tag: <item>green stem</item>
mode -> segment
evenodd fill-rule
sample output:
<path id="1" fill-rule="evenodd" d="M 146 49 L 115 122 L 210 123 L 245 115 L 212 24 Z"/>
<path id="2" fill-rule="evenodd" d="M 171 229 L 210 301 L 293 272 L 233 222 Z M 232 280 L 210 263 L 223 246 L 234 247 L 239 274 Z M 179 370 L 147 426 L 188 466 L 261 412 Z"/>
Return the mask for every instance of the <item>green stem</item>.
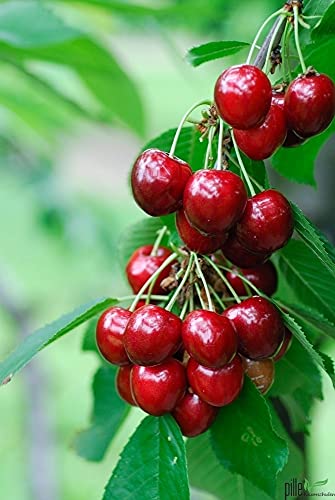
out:
<path id="1" fill-rule="evenodd" d="M 217 163 L 216 168 L 219 170 L 221 170 L 222 166 L 222 157 L 223 145 L 224 127 L 224 123 L 222 119 L 219 119 L 219 129 L 218 146 Z"/>
<path id="2" fill-rule="evenodd" d="M 200 288 L 198 283 L 195 283 L 195 287 L 199 300 L 201 304 L 201 307 L 205 310 L 209 309 L 208 308 L 204 301 L 202 297 Z"/>
<path id="3" fill-rule="evenodd" d="M 277 37 L 277 35 L 284 21 L 286 22 L 287 17 L 283 15 L 282 14 L 280 21 L 278 21 L 278 23 L 274 31 L 270 42 L 268 48 L 266 56 L 265 68 L 266 70 L 269 65 L 270 61 L 271 53 L 274 47 L 274 43 Z"/>
<path id="4" fill-rule="evenodd" d="M 168 299 L 168 297 L 164 295 L 151 295 L 151 299 L 157 301 L 167 301 Z M 133 294 L 134 295 L 125 296 L 118 298 L 118 302 L 125 302 L 131 300 L 132 300 L 137 296 Z M 142 294 L 141 297 L 141 299 L 146 299 L 148 295 L 146 294 Z"/>
<path id="5" fill-rule="evenodd" d="M 201 280 L 203 284 L 205 291 L 207 299 L 208 305 L 210 311 L 214 311 L 214 307 L 212 301 L 210 293 L 206 279 L 201 269 L 201 268 L 197 254 L 196 254 L 192 252 L 192 254 L 194 257 L 197 273 Z"/>
<path id="6" fill-rule="evenodd" d="M 296 49 L 298 54 L 301 66 L 303 73 L 307 72 L 306 71 L 306 65 L 303 56 L 300 44 L 299 37 L 299 7 L 296 5 L 293 6 L 294 18 L 294 33 Z"/>
<path id="7" fill-rule="evenodd" d="M 185 317 L 189 306 L 189 299 L 186 299 L 184 303 L 180 314 L 179 316 L 182 321 Z"/>
<path id="8" fill-rule="evenodd" d="M 226 308 L 226 307 L 221 299 L 215 290 L 211 285 L 209 285 L 210 291 L 213 296 L 224 311 Z"/>
<path id="9" fill-rule="evenodd" d="M 189 260 L 185 273 L 181 281 L 175 291 L 170 300 L 166 306 L 165 309 L 169 311 L 171 310 L 178 297 L 178 296 L 186 283 L 187 279 L 188 279 L 192 269 L 194 259 L 191 253 Z"/>
<path id="10" fill-rule="evenodd" d="M 204 256 L 205 260 L 211 265 L 218 275 L 222 280 L 234 298 L 237 303 L 241 303 L 241 301 L 238 295 L 226 277 L 221 271 L 217 265 L 209 258 L 206 256 Z M 224 266 L 219 266 L 222 267 Z"/>
<path id="11" fill-rule="evenodd" d="M 283 9 L 279 9 L 279 10 L 270 15 L 263 23 L 259 29 L 253 42 L 249 51 L 248 58 L 247 56 L 246 64 L 250 64 L 253 54 L 255 48 L 258 40 L 264 29 L 269 22 L 274 18 L 283 13 Z"/>
<path id="12" fill-rule="evenodd" d="M 215 127 L 214 126 L 210 128 L 208 135 L 208 144 L 206 152 L 204 167 L 204 169 L 208 169 L 209 167 L 209 161 L 211 157 L 212 159 L 212 143 L 215 131 Z"/>
<path id="13" fill-rule="evenodd" d="M 250 192 L 253 197 L 256 193 L 252 184 L 249 178 L 249 176 L 247 172 L 243 162 L 235 139 L 233 130 L 231 129 L 230 134 L 231 132 L 231 136 L 235 151 L 239 166 L 241 170 L 243 176 L 248 186 Z"/>
<path id="14" fill-rule="evenodd" d="M 292 25 L 288 22 L 287 21 L 285 28 L 283 36 L 283 61 L 284 73 L 284 77 L 285 81 L 287 79 L 292 80 L 290 67 L 289 58 L 290 60 L 289 50 L 289 46 L 290 36 L 292 32 Z"/>
<path id="15" fill-rule="evenodd" d="M 164 226 L 163 228 L 158 231 L 158 234 L 154 244 L 152 250 L 150 254 L 152 256 L 156 256 L 160 244 L 168 228 L 166 227 L 168 226 Z"/>
<path id="16" fill-rule="evenodd" d="M 212 102 L 208 100 L 202 100 L 189 108 L 182 118 L 180 123 L 175 134 L 173 142 L 170 149 L 169 156 L 172 157 L 174 156 L 178 140 L 183 126 L 188 117 L 194 110 L 203 105 L 212 105 Z"/>
<path id="17" fill-rule="evenodd" d="M 267 296 L 262 292 L 249 280 L 243 275 L 239 273 L 237 273 L 237 275 L 244 283 L 248 285 L 248 287 L 255 291 L 257 295 L 265 297 Z M 220 269 L 222 269 L 226 271 L 231 271 L 231 269 L 225 266 L 219 265 Z"/>

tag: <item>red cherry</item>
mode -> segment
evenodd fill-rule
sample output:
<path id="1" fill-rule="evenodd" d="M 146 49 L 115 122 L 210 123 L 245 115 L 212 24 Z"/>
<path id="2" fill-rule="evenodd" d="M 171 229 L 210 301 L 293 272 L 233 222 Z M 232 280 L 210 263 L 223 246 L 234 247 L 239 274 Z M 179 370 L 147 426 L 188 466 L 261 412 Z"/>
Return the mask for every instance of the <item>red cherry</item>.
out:
<path id="1" fill-rule="evenodd" d="M 230 362 L 235 355 L 237 350 L 237 336 L 233 325 L 229 320 L 214 312 L 203 310 L 195 310 L 188 314 L 183 323 L 182 330 L 182 337 L 183 343 L 187 351 L 196 361 L 205 366 L 213 368 L 219 368 Z"/>
<path id="2" fill-rule="evenodd" d="M 234 135 L 238 146 L 247 156 L 253 160 L 263 160 L 272 156 L 279 147 L 284 143 L 287 133 L 286 117 L 283 107 L 277 104 L 273 98 L 270 109 L 263 123 L 256 127 L 245 130 L 234 129 Z"/>
<path id="3" fill-rule="evenodd" d="M 124 334 L 128 321 L 132 314 L 131 312 L 120 307 L 111 307 L 104 312 L 99 318 L 96 329 L 96 341 L 100 352 L 106 360 L 113 364 L 121 366 L 129 364 L 130 362 L 123 344 Z"/>
<path id="4" fill-rule="evenodd" d="M 270 253 L 284 246 L 292 236 L 294 225 L 293 217 L 291 207 L 287 199 L 280 193 L 272 189 L 269 189 L 249 198 L 246 208 L 242 217 L 236 227 L 236 236 L 240 243 L 251 252 Z"/>
<path id="5" fill-rule="evenodd" d="M 183 198 L 183 204 L 185 215 L 193 227 L 202 232 L 209 234 L 213 234 L 222 233 L 231 228 L 240 218 L 247 202 L 247 191 L 241 178 L 237 175 L 229 171 L 209 170 L 200 170 L 193 174 L 188 181 L 185 188 Z"/>
<path id="6" fill-rule="evenodd" d="M 127 353 L 132 362 L 143 365 L 154 365 L 159 363 L 176 353 L 181 344 L 181 332 L 182 322 L 179 317 L 168 311 L 158 306 L 149 304 L 141 308 L 134 312 L 128 322 L 124 337 L 124 345 Z"/>
<path id="7" fill-rule="evenodd" d="M 284 338 L 282 343 L 279 349 L 275 354 L 273 357 L 274 362 L 275 361 L 279 361 L 287 352 L 291 346 L 293 338 L 292 333 L 285 326 L 284 334 Z"/>
<path id="8" fill-rule="evenodd" d="M 136 406 L 136 403 L 131 393 L 130 378 L 133 365 L 127 365 L 129 366 L 120 367 L 117 373 L 116 380 L 116 386 L 119 396 L 125 401 L 131 405 Z"/>
<path id="9" fill-rule="evenodd" d="M 287 134 L 285 140 L 282 145 L 283 147 L 287 148 L 296 147 L 303 144 L 306 140 L 306 139 L 300 137 L 291 129 L 287 127 Z M 287 121 L 285 107 L 285 94 L 286 93 L 282 92 L 273 91 L 272 96 L 272 102 L 274 102 L 283 109 L 285 116 L 286 124 L 287 126 Z"/>
<path id="10" fill-rule="evenodd" d="M 241 354 L 251 359 L 259 359 L 271 357 L 276 351 L 282 342 L 284 334 L 284 325 L 280 314 L 276 307 L 266 299 L 258 296 L 254 296 L 240 303 L 225 310 L 223 315 L 231 320 L 234 325 L 237 332 L 239 345 L 238 349 Z"/>
<path id="11" fill-rule="evenodd" d="M 186 393 L 184 397 L 179 402 L 172 414 L 180 427 L 184 436 L 189 437 L 194 437 L 206 431 L 213 423 L 218 413 L 218 408 L 211 406 L 199 398 L 196 394 Z"/>
<path id="12" fill-rule="evenodd" d="M 132 370 L 131 379 L 132 394 L 138 406 L 151 415 L 159 416 L 172 411 L 184 394 L 186 389 L 186 376 L 184 367 L 180 362 L 171 358 L 162 363 L 154 366 L 141 366 L 135 365 Z"/>
<path id="13" fill-rule="evenodd" d="M 187 163 L 180 159 L 175 157 L 171 157 L 166 153 L 157 149 L 148 149 L 141 154 L 137 159 L 133 167 L 131 177 L 131 181 L 134 198 L 140 207 L 148 214 L 154 216 L 162 216 L 173 212 L 181 207 L 183 191 L 186 183 L 192 172 L 191 168 Z"/>
<path id="14" fill-rule="evenodd" d="M 305 138 L 313 136 L 318 134 L 327 128 L 333 119 L 335 112 L 335 87 L 333 81 L 325 74 L 312 73 L 299 76 L 292 81 L 287 90 L 285 97 L 285 110 L 289 127 L 299 136 Z"/>
<path id="15" fill-rule="evenodd" d="M 256 287 L 267 295 L 269 296 L 273 295 L 277 288 L 277 282 L 278 282 L 276 269 L 271 261 L 265 263 L 256 267 L 243 269 L 239 270 L 234 268 L 229 272 L 226 273 L 226 277 L 237 293 L 240 296 L 246 295 L 247 290 L 246 289 L 245 282 L 237 275 L 242 274 L 247 279 Z"/>
<path id="16" fill-rule="evenodd" d="M 171 255 L 171 251 L 164 247 L 159 247 L 155 255 L 150 255 L 153 248 L 153 245 L 147 245 L 139 248 L 133 253 L 128 262 L 126 269 L 126 274 L 129 282 L 135 294 L 138 293 L 144 284 L 159 268 L 167 258 Z M 172 267 L 172 263 L 162 270 L 153 288 L 153 294 L 157 294 L 164 293 L 160 286 L 161 282 L 169 275 Z"/>
<path id="17" fill-rule="evenodd" d="M 202 254 L 209 254 L 214 252 L 220 248 L 226 240 L 227 236 L 226 234 L 218 235 L 204 235 L 197 230 L 191 226 L 187 219 L 183 210 L 179 210 L 176 215 L 176 224 L 179 235 L 182 240 L 187 247 L 192 251 Z"/>
<path id="18" fill-rule="evenodd" d="M 266 394 L 272 386 L 274 380 L 275 372 L 275 367 L 274 363 L 272 359 L 253 360 L 246 358 L 242 358 L 243 365 L 245 370 L 245 372 L 262 394 Z"/>
<path id="19" fill-rule="evenodd" d="M 248 268 L 260 265 L 264 263 L 268 259 L 270 255 L 269 253 L 257 253 L 251 252 L 242 246 L 235 236 L 235 234 L 231 234 L 226 242 L 222 248 L 223 253 L 226 258 L 231 262 L 237 266 L 241 268 Z"/>
<path id="20" fill-rule="evenodd" d="M 242 64 L 244 65 L 233 66 L 224 71 L 219 77 L 215 86 L 214 96 L 216 105 L 219 113 L 223 120 L 233 127 L 238 129 L 245 130 L 260 125 L 265 119 L 270 107 L 271 101 L 271 85 L 269 80 L 265 74 L 258 68 L 252 65 Z"/>
<path id="21" fill-rule="evenodd" d="M 222 368 L 216 369 L 205 367 L 197 363 L 194 359 L 190 358 L 187 367 L 187 376 L 192 389 L 200 398 L 209 404 L 218 407 L 227 405 L 237 398 L 243 386 L 244 374 L 243 366 L 239 356 L 235 356 L 233 360 Z"/>

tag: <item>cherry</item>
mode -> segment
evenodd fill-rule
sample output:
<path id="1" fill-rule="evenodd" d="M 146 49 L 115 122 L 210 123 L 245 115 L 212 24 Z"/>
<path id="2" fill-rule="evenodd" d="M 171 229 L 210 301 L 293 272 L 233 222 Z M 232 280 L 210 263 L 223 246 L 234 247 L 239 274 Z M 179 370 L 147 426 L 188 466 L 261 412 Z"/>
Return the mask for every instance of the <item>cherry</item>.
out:
<path id="1" fill-rule="evenodd" d="M 289 349 L 292 343 L 293 338 L 292 334 L 289 329 L 285 327 L 284 334 L 284 338 L 282 343 L 280 347 L 273 357 L 274 362 L 275 361 L 279 361 L 286 353 Z"/>
<path id="2" fill-rule="evenodd" d="M 287 127 L 287 134 L 284 142 L 283 142 L 282 146 L 286 148 L 296 147 L 303 144 L 307 140 L 300 137 L 291 129 Z M 272 103 L 274 102 L 283 109 L 285 115 L 286 123 L 287 124 L 286 112 L 285 107 L 285 93 L 281 91 L 273 91 L 272 96 Z"/>
<path id="3" fill-rule="evenodd" d="M 148 214 L 154 216 L 162 216 L 173 212 L 182 206 L 182 196 L 185 185 L 192 172 L 191 168 L 187 163 L 180 159 L 175 157 L 171 157 L 166 153 L 157 149 L 148 149 L 141 154 L 137 159 L 133 167 L 131 177 L 131 183 L 134 197 L 139 206 Z"/>
<path id="4" fill-rule="evenodd" d="M 253 360 L 246 358 L 242 358 L 243 365 L 246 373 L 252 381 L 262 394 L 266 394 L 272 386 L 274 380 L 275 372 L 275 368 L 274 363 L 272 359 Z"/>
<path id="5" fill-rule="evenodd" d="M 229 404 L 238 397 L 243 385 L 244 373 L 242 362 L 239 356 L 235 356 L 231 362 L 223 367 L 216 369 L 205 367 L 199 364 L 191 357 L 187 366 L 187 376 L 192 389 L 202 400 L 213 406 L 220 407 Z"/>
<path id="6" fill-rule="evenodd" d="M 293 217 L 291 207 L 288 201 L 282 194 L 275 190 L 269 189 L 249 198 L 246 208 L 242 217 L 236 227 L 236 236 L 240 243 L 248 250 L 252 252 L 266 253 L 270 253 L 284 246 L 292 236 L 294 225 Z"/>
<path id="7" fill-rule="evenodd" d="M 276 351 L 282 342 L 284 334 L 284 325 L 280 314 L 276 307 L 268 300 L 263 297 L 255 296 L 225 310 L 223 315 L 231 320 L 235 327 L 238 337 L 238 351 L 246 357 L 253 359 L 259 359 L 271 357 Z"/>
<path id="8" fill-rule="evenodd" d="M 255 127 L 245 130 L 234 129 L 234 135 L 238 146 L 247 156 L 253 160 L 263 160 L 272 156 L 279 147 L 284 143 L 287 133 L 286 117 L 283 107 L 277 103 L 273 98 L 270 109 L 263 123 Z"/>
<path id="9" fill-rule="evenodd" d="M 96 329 L 96 341 L 99 351 L 106 360 L 113 364 L 121 366 L 129 364 L 130 362 L 123 344 L 125 330 L 132 313 L 129 311 L 120 307 L 111 307 L 104 312 L 99 318 Z"/>
<path id="10" fill-rule="evenodd" d="M 227 236 L 225 233 L 221 234 L 211 235 L 203 235 L 197 230 L 191 226 L 187 219 L 183 210 L 179 210 L 176 215 L 176 224 L 179 235 L 182 240 L 187 247 L 192 251 L 202 254 L 209 254 L 214 252 L 220 248 L 226 240 Z"/>
<path id="11" fill-rule="evenodd" d="M 189 437 L 194 437 L 206 431 L 212 424 L 216 417 L 218 412 L 218 408 L 211 406 L 199 398 L 196 394 L 186 393 L 184 397 L 178 403 L 172 414 L 180 427 L 184 436 Z"/>
<path id="12" fill-rule="evenodd" d="M 176 353 L 180 347 L 181 343 L 181 332 L 182 322 L 179 317 L 168 311 L 158 306 L 149 304 L 142 307 L 134 312 L 128 322 L 124 336 L 124 345 L 127 353 L 132 362 L 143 365 L 154 365 L 159 363 Z"/>
<path id="13" fill-rule="evenodd" d="M 230 362 L 235 355 L 237 350 L 237 336 L 233 324 L 226 318 L 214 312 L 203 310 L 195 310 L 188 314 L 183 323 L 182 330 L 182 338 L 184 346 L 190 355 L 198 362 L 206 367 L 219 368 Z"/>
<path id="14" fill-rule="evenodd" d="M 247 279 L 256 287 L 267 295 L 269 296 L 273 295 L 277 288 L 277 271 L 271 261 L 265 263 L 256 267 L 242 269 L 240 270 L 234 268 L 229 272 L 226 273 L 226 277 L 238 295 L 243 296 L 247 293 L 245 282 L 237 275 L 242 274 Z"/>
<path id="15" fill-rule="evenodd" d="M 230 67 L 219 76 L 215 86 L 214 97 L 217 108 L 220 115 L 228 124 L 237 129 L 245 130 L 260 125 L 265 119 L 270 107 L 271 101 L 271 85 L 269 80 L 265 74 L 258 68 L 251 65 L 244 64 Z"/>
<path id="16" fill-rule="evenodd" d="M 137 406 L 131 392 L 130 378 L 133 365 L 126 366 L 120 367 L 117 373 L 116 380 L 116 386 L 119 396 L 125 401 L 131 405 Z"/>
<path id="17" fill-rule="evenodd" d="M 158 269 L 171 254 L 170 250 L 164 247 L 159 247 L 157 250 L 156 255 L 151 255 L 153 247 L 152 245 L 147 245 L 139 248 L 133 253 L 128 262 L 126 269 L 126 273 L 129 283 L 133 290 L 137 294 L 144 284 Z M 172 263 L 161 271 L 155 284 L 152 291 L 153 294 L 157 294 L 164 293 L 160 285 L 165 278 L 169 276 L 172 267 Z"/>
<path id="18" fill-rule="evenodd" d="M 269 253 L 257 253 L 251 252 L 242 246 L 237 239 L 234 233 L 229 236 L 229 237 L 222 249 L 224 256 L 231 262 L 237 266 L 241 268 L 248 268 L 260 265 L 264 263 L 268 259 L 270 255 Z"/>
<path id="19" fill-rule="evenodd" d="M 209 234 L 213 234 L 222 233 L 231 228 L 240 218 L 247 202 L 247 191 L 241 178 L 237 175 L 229 171 L 211 170 L 201 170 L 194 173 L 189 179 L 185 187 L 183 198 L 183 205 L 186 217 L 193 227 L 202 232 Z"/>
<path id="20" fill-rule="evenodd" d="M 171 358 L 162 363 L 152 366 L 134 366 L 131 373 L 131 385 L 133 397 L 139 407 L 151 415 L 159 416 L 172 411 L 184 394 L 186 389 L 186 376 L 184 367 L 180 362 Z"/>
<path id="21" fill-rule="evenodd" d="M 298 135 L 303 138 L 311 137 L 318 134 L 327 128 L 333 119 L 335 112 L 335 87 L 333 82 L 327 75 L 314 72 L 307 73 L 309 74 L 299 76 L 292 81 L 287 90 L 285 98 L 285 109 L 289 127 Z"/>

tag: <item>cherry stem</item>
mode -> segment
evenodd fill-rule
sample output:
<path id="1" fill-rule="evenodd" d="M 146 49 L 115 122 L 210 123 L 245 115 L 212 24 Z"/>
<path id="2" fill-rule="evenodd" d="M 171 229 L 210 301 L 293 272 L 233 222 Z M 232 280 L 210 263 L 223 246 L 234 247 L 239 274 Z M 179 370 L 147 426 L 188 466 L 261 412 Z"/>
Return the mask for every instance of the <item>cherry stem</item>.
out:
<path id="1" fill-rule="evenodd" d="M 267 297 L 264 293 L 259 290 L 254 284 L 243 275 L 241 273 L 237 272 L 237 276 L 250 288 L 255 291 L 257 295 L 264 297 Z M 221 265 L 219 267 L 224 270 L 230 272 L 231 270 L 231 269 L 225 266 Z"/>
<path id="2" fill-rule="evenodd" d="M 281 29 L 283 34 L 282 25 L 284 21 L 285 23 L 285 27 L 287 23 L 287 19 L 286 15 L 281 15 L 278 20 L 278 21 L 275 26 L 268 48 L 266 55 L 266 59 L 265 62 L 266 66 L 269 66 L 271 57 L 272 50 L 278 46 L 278 34 Z"/>
<path id="3" fill-rule="evenodd" d="M 249 178 L 249 176 L 244 165 L 240 152 L 235 139 L 233 130 L 231 128 L 230 132 L 235 151 L 239 166 L 241 170 L 243 176 L 248 186 L 251 195 L 254 196 L 256 193 L 252 184 Z"/>
<path id="4" fill-rule="evenodd" d="M 222 119 L 219 119 L 219 129 L 218 146 L 217 163 L 216 168 L 221 171 L 222 165 L 223 143 L 224 129 L 224 123 Z"/>
<path id="5" fill-rule="evenodd" d="M 178 140 L 183 126 L 186 121 L 191 113 L 196 109 L 201 106 L 206 105 L 212 105 L 212 102 L 208 100 L 203 100 L 199 102 L 190 107 L 186 112 L 182 118 L 177 129 L 170 149 L 169 156 L 172 157 L 174 156 Z"/>
<path id="6" fill-rule="evenodd" d="M 221 299 L 215 290 L 211 285 L 209 285 L 210 291 L 213 296 L 224 311 L 226 308 L 226 307 Z"/>
<path id="7" fill-rule="evenodd" d="M 210 128 L 208 135 L 208 144 L 206 152 L 204 167 L 204 169 L 208 169 L 209 167 L 209 162 L 211 158 L 212 160 L 212 143 L 214 136 L 215 132 L 215 128 L 214 126 Z"/>
<path id="8" fill-rule="evenodd" d="M 208 309 L 208 307 L 204 301 L 202 296 L 200 287 L 198 283 L 194 283 L 196 284 L 194 285 L 199 299 L 201 304 L 201 307 L 206 310 Z"/>
<path id="9" fill-rule="evenodd" d="M 167 301 L 168 299 L 169 298 L 165 295 L 151 295 L 151 299 L 153 300 L 160 301 Z M 119 303 L 120 302 L 124 302 L 127 301 L 132 300 L 137 296 L 133 294 L 134 295 L 124 296 L 122 297 L 117 299 Z M 146 294 L 142 294 L 141 297 L 141 299 L 145 299 L 149 296 Z"/>
<path id="10" fill-rule="evenodd" d="M 167 311 L 171 311 L 172 308 L 176 301 L 186 282 L 190 275 L 193 266 L 193 262 L 194 258 L 192 254 L 191 253 L 188 264 L 183 277 L 181 281 L 173 294 L 165 308 Z"/>
<path id="11" fill-rule="evenodd" d="M 192 252 L 194 256 L 197 274 L 200 278 L 203 284 L 205 291 L 207 299 L 208 305 L 208 307 L 210 311 L 214 311 L 214 308 L 210 293 L 206 279 L 202 271 L 197 254 L 196 254 Z"/>
<path id="12" fill-rule="evenodd" d="M 143 294 L 150 285 L 168 265 L 170 265 L 177 256 L 177 253 L 172 253 L 162 264 L 150 277 L 144 284 L 135 297 L 129 309 L 129 311 L 133 312 L 135 310 L 136 306 L 141 298 Z"/>
<path id="13" fill-rule="evenodd" d="M 184 303 L 181 311 L 179 316 L 182 321 L 185 318 L 187 311 L 189 307 L 189 301 L 190 303 L 189 299 L 186 299 Z"/>
<path id="14" fill-rule="evenodd" d="M 303 73 L 306 73 L 306 65 L 303 57 L 299 39 L 299 7 L 296 5 L 293 6 L 294 20 L 294 33 L 296 49 L 299 57 L 300 63 Z"/>
<path id="15" fill-rule="evenodd" d="M 157 237 L 153 246 L 150 256 L 156 256 L 160 244 L 167 230 L 167 226 L 163 226 L 158 232 Z"/>
<path id="16" fill-rule="evenodd" d="M 288 75 L 288 78 L 291 82 L 292 78 L 290 64 L 289 59 L 290 61 L 289 44 L 290 36 L 292 32 L 292 26 L 291 24 L 287 22 L 285 28 L 283 36 L 283 47 L 284 45 L 283 54 L 284 78 L 285 80 Z"/>
<path id="17" fill-rule="evenodd" d="M 257 42 L 264 29 L 269 22 L 280 14 L 284 12 L 282 8 L 270 15 L 263 23 L 259 29 L 251 46 L 246 62 L 246 64 L 250 64 L 253 54 L 254 51 L 256 47 Z"/>
<path id="18" fill-rule="evenodd" d="M 207 263 L 211 265 L 218 275 L 222 280 L 234 298 L 237 303 L 241 303 L 241 301 L 238 295 L 226 277 L 221 271 L 219 267 L 209 258 L 205 255 L 204 257 Z M 230 271 L 230 270 L 231 269 L 227 268 L 226 269 Z M 219 266 L 222 267 L 223 269 L 223 266 Z"/>

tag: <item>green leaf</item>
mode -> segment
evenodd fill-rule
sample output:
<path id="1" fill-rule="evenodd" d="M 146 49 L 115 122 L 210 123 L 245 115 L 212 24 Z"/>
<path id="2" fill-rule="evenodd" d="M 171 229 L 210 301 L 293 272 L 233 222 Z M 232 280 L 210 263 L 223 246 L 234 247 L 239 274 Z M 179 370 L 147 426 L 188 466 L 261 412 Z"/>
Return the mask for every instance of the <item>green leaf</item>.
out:
<path id="1" fill-rule="evenodd" d="M 88 322 L 83 335 L 82 344 L 82 350 L 85 351 L 92 351 L 98 353 L 98 351 L 96 343 L 96 338 L 95 338 L 97 319 L 93 319 Z"/>
<path id="2" fill-rule="evenodd" d="M 196 67 L 206 62 L 230 56 L 239 52 L 250 45 L 249 43 L 236 41 L 214 41 L 194 47 L 188 51 L 186 58 L 191 65 Z"/>
<path id="3" fill-rule="evenodd" d="M 335 0 L 320 0 L 316 1 L 314 0 L 309 0 L 304 6 L 303 12 L 304 14 L 309 16 L 313 15 L 317 15 L 322 16 L 329 6 L 333 4 Z"/>
<path id="4" fill-rule="evenodd" d="M 270 413 L 265 400 L 250 380 L 246 377 L 244 388 L 238 399 L 231 404 L 222 408 L 218 417 L 211 429 L 211 438 L 214 451 L 221 462 L 228 470 L 240 474 L 251 482 L 257 487 L 273 498 L 275 494 L 276 484 L 276 477 L 279 471 L 283 469 L 288 459 L 288 452 L 287 443 L 277 435 L 272 426 Z"/>
<path id="5" fill-rule="evenodd" d="M 103 458 L 112 440 L 121 426 L 130 410 L 130 406 L 123 401 L 119 396 L 115 388 L 115 379 L 117 368 L 110 366 L 99 368 L 94 377 L 92 389 L 93 390 L 94 404 L 90 427 L 77 435 L 74 444 L 74 448 L 78 454 L 86 460 L 95 461 L 101 461 Z"/>
<path id="6" fill-rule="evenodd" d="M 320 23 L 316 27 L 312 32 L 312 39 L 318 42 L 322 39 L 326 37 L 331 37 L 335 32 L 335 2 L 332 3 L 327 9 L 324 13 Z"/>
<path id="7" fill-rule="evenodd" d="M 170 415 L 158 417 L 147 416 L 138 427 L 121 454 L 119 461 L 105 490 L 103 500 L 139 498 L 143 500 L 165 500 L 176 499 L 185 500 L 189 499 L 189 493 L 184 442 L 179 427 Z"/>
<path id="8" fill-rule="evenodd" d="M 280 398 L 286 408 L 289 415 L 290 420 L 293 432 L 302 432 L 308 435 L 309 433 L 309 426 L 311 422 L 310 414 L 315 400 L 308 394 L 302 389 L 298 388 L 291 394 L 282 395 Z"/>
<path id="9" fill-rule="evenodd" d="M 22 368 L 41 350 L 48 345 L 75 328 L 109 307 L 118 303 L 117 299 L 107 298 L 102 298 L 81 306 L 44 327 L 37 330 L 33 333 L 25 338 L 23 342 L 0 364 L 0 385 L 9 377 L 11 377 Z"/>

